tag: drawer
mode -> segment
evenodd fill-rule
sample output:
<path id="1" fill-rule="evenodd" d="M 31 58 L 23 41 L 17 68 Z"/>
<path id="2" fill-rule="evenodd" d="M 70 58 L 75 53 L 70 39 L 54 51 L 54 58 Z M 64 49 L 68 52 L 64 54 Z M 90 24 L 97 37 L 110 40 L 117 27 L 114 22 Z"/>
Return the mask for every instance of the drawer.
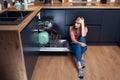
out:
<path id="1" fill-rule="evenodd" d="M 66 18 L 65 22 L 66 20 L 66 25 L 69 25 L 73 24 L 76 18 L 76 17 L 81 16 L 83 16 L 85 20 L 86 25 L 87 24 L 101 24 L 102 22 L 103 11 L 101 10 L 66 10 Z"/>

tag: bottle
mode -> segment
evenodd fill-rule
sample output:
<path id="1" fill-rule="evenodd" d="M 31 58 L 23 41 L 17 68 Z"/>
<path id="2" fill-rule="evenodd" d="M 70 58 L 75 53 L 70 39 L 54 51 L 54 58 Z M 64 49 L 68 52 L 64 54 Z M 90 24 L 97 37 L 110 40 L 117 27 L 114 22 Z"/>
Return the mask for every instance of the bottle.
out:
<path id="1" fill-rule="evenodd" d="M 101 0 L 102 5 L 103 4 L 106 4 L 107 2 L 107 0 Z"/>
<path id="2" fill-rule="evenodd" d="M 11 5 L 12 4 L 8 3 L 8 7 L 11 7 Z"/>
<path id="3" fill-rule="evenodd" d="M 4 1 L 4 8 L 8 8 L 8 2 L 5 0 Z"/>
<path id="4" fill-rule="evenodd" d="M 15 3 L 15 0 L 12 0 L 12 4 L 14 7 Z"/>

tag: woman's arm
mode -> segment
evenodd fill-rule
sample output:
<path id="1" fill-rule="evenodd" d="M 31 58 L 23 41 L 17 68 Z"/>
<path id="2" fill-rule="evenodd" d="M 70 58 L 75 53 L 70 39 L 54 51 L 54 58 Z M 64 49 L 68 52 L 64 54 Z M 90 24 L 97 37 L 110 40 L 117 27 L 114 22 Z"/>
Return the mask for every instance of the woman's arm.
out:
<path id="1" fill-rule="evenodd" d="M 70 35 L 72 42 L 80 45 L 84 47 L 86 46 L 86 44 L 78 41 L 79 40 L 76 40 L 74 33 L 72 29 L 72 25 L 70 28 Z"/>
<path id="2" fill-rule="evenodd" d="M 70 35 L 72 42 L 80 45 L 84 47 L 86 46 L 86 44 L 82 42 L 80 42 L 77 40 L 76 39 L 74 33 L 72 29 L 72 26 L 70 26 Z"/>
<path id="3" fill-rule="evenodd" d="M 72 29 L 72 26 L 70 26 L 70 30 L 69 33 L 70 31 L 70 36 L 73 43 L 79 44 L 79 41 L 76 40 L 74 33 Z"/>
<path id="4" fill-rule="evenodd" d="M 81 25 L 81 30 L 82 28 L 81 35 L 83 37 L 85 37 L 86 36 L 88 31 L 87 27 L 86 27 L 84 22 L 84 18 L 83 17 L 80 19 Z"/>
<path id="5" fill-rule="evenodd" d="M 84 33 L 83 37 L 87 36 L 88 30 L 88 28 L 86 27 L 84 27 Z"/>

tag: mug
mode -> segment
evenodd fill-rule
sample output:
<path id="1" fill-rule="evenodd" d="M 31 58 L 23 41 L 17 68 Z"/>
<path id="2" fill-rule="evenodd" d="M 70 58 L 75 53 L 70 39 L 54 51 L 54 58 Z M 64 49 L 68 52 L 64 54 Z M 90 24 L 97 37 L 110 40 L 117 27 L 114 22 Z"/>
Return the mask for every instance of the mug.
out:
<path id="1" fill-rule="evenodd" d="M 28 8 L 28 4 L 26 3 L 22 3 L 22 8 L 23 10 L 27 10 Z"/>
<path id="2" fill-rule="evenodd" d="M 20 3 L 16 3 L 15 6 L 16 9 L 19 10 L 21 9 L 21 4 Z"/>

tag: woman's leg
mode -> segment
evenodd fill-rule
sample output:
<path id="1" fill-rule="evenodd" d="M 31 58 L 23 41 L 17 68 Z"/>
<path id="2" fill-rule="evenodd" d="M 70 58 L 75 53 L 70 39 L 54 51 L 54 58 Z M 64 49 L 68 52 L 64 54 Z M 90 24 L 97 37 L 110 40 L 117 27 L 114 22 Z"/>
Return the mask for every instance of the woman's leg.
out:
<path id="1" fill-rule="evenodd" d="M 82 68 L 86 67 L 85 66 L 84 61 L 85 53 L 87 49 L 87 45 L 86 47 L 81 47 L 81 52 L 82 56 L 81 61 Z M 80 39 L 80 42 L 86 43 L 86 39 L 84 37 L 80 37 L 79 41 Z"/>
<path id="2" fill-rule="evenodd" d="M 87 48 L 87 46 L 83 47 L 81 47 L 81 53 L 84 54 L 86 52 Z M 79 41 L 80 39 L 80 42 L 86 43 L 86 39 L 84 37 L 80 37 Z"/>
<path id="3" fill-rule="evenodd" d="M 82 58 L 81 50 L 81 46 L 78 44 L 76 44 L 72 43 L 71 45 L 71 49 L 72 53 L 74 53 L 76 57 L 77 61 L 78 71 L 78 76 L 79 78 L 83 78 L 84 76 L 81 63 L 81 56 Z"/>
<path id="4" fill-rule="evenodd" d="M 72 43 L 71 46 L 71 52 L 75 54 L 77 61 L 77 62 L 81 61 L 82 54 L 81 53 L 81 46 L 78 44 L 76 44 Z"/>

